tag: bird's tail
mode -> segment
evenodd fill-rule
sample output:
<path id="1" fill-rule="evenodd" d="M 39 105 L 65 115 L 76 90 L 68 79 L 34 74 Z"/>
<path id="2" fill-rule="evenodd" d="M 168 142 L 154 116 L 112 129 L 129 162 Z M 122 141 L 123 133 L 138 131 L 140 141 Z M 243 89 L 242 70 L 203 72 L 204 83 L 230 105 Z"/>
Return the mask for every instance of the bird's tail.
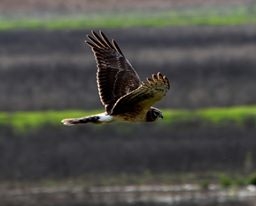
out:
<path id="1" fill-rule="evenodd" d="M 89 116 L 89 117 L 73 118 L 64 119 L 61 121 L 64 125 L 71 126 L 78 124 L 82 124 L 91 122 L 92 123 L 100 123 L 99 119 L 101 118 L 98 116 Z"/>

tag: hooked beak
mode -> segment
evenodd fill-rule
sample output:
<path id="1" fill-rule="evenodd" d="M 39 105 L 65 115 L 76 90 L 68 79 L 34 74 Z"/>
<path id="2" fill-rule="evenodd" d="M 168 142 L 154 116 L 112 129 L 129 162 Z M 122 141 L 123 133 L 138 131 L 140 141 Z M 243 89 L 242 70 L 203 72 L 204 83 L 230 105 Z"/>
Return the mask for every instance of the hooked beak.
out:
<path id="1" fill-rule="evenodd" d="M 158 116 L 162 119 L 164 118 L 162 114 L 162 113 Z"/>

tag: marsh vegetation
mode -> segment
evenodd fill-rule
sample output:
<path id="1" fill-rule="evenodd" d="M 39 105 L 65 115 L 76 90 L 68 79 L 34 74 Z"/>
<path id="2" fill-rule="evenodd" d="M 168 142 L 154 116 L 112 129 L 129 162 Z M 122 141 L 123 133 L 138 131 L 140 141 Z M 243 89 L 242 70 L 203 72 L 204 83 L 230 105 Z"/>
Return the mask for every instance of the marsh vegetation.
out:
<path id="1" fill-rule="evenodd" d="M 82 205 L 86 203 L 94 205 L 132 205 L 136 206 L 189 205 L 220 206 L 251 205 L 255 204 L 256 161 L 256 109 L 255 77 L 256 71 L 256 35 L 253 0 L 242 5 L 240 1 L 232 1 L 233 8 L 217 3 L 218 12 L 211 7 L 195 8 L 203 2 L 196 1 L 192 10 L 175 6 L 179 13 L 169 10 L 177 1 L 172 1 L 172 6 L 161 10 L 164 0 L 160 0 L 157 6 L 150 1 L 156 13 L 152 16 L 147 10 L 133 10 L 132 16 L 128 9 L 115 15 L 111 9 L 97 17 L 82 6 L 78 8 L 87 14 L 76 16 L 68 9 L 63 13 L 56 10 L 58 15 L 45 17 L 29 13 L 30 6 L 21 8 L 30 14 L 26 17 L 19 13 L 11 19 L 4 11 L 5 0 L 0 6 L 1 15 L 0 22 L 0 166 L 0 196 L 2 204 L 13 205 L 53 205 Z M 99 126 L 91 125 L 66 128 L 59 123 L 62 118 L 84 115 L 99 111 L 101 107 L 97 93 L 95 78 L 96 67 L 92 53 L 83 43 L 91 28 L 103 27 L 104 32 L 117 40 L 127 57 L 136 69 L 143 80 L 152 73 L 160 71 L 170 78 L 172 86 L 171 90 L 163 101 L 158 104 L 163 110 L 165 116 L 164 120 L 155 124 L 117 124 Z M 55 5 L 54 9 L 58 8 L 58 1 L 50 1 Z M 66 0 L 62 0 L 63 9 L 67 6 Z M 83 1 L 73 1 L 81 6 Z M 120 8 L 119 1 L 115 7 Z"/>

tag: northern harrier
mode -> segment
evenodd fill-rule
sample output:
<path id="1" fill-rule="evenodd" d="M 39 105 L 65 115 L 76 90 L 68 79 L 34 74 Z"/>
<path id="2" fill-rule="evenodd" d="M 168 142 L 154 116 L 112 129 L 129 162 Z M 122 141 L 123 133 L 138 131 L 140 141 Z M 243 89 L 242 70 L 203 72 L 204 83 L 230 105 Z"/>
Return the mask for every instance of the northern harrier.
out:
<path id="1" fill-rule="evenodd" d="M 99 30 L 99 33 L 92 31 L 92 35 L 87 35 L 88 39 L 86 42 L 91 48 L 94 54 L 97 64 L 97 83 L 100 99 L 105 108 L 105 112 L 95 115 L 78 118 L 71 118 L 62 120 L 63 125 L 72 125 L 91 122 L 92 123 L 103 123 L 118 120 L 118 121 L 139 122 L 151 122 L 163 117 L 160 110 L 151 106 L 162 99 L 166 94 L 170 87 L 169 81 L 166 76 L 164 76 L 160 73 L 154 74 L 144 82 L 141 81 L 138 75 L 124 55 L 115 40 L 109 41 L 105 34 Z"/>

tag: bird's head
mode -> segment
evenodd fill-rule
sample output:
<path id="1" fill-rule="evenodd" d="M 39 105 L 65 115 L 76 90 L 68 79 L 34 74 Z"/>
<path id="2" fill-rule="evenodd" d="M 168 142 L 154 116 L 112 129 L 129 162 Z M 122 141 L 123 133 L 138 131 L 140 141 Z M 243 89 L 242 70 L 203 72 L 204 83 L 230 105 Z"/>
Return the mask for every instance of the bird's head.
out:
<path id="1" fill-rule="evenodd" d="M 162 113 L 159 109 L 152 107 L 151 107 L 146 114 L 146 121 L 149 122 L 155 121 L 160 118 L 163 119 L 163 117 Z"/>

